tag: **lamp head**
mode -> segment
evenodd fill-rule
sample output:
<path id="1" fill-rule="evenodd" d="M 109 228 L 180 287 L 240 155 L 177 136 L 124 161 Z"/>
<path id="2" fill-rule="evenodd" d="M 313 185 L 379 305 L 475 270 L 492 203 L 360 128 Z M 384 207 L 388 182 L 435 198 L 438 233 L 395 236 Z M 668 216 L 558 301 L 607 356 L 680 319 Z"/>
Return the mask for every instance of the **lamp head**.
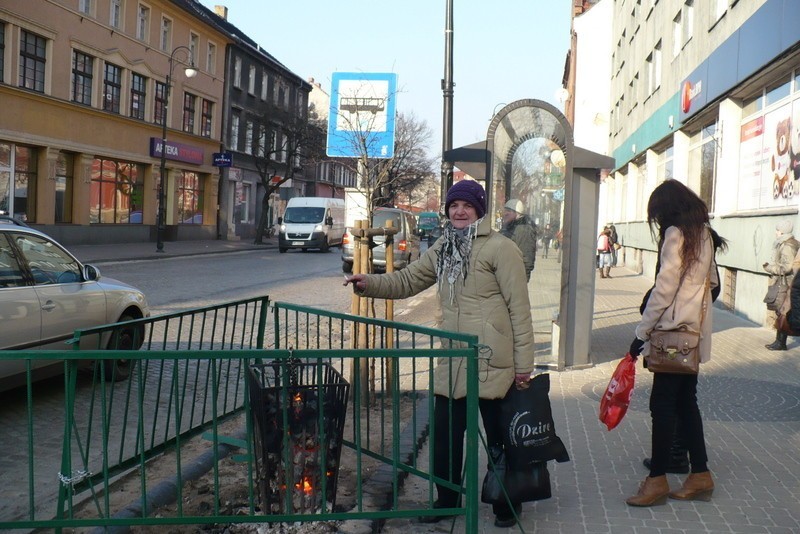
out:
<path id="1" fill-rule="evenodd" d="M 188 78 L 192 78 L 196 76 L 198 72 L 198 71 L 192 64 L 184 69 L 185 76 Z"/>

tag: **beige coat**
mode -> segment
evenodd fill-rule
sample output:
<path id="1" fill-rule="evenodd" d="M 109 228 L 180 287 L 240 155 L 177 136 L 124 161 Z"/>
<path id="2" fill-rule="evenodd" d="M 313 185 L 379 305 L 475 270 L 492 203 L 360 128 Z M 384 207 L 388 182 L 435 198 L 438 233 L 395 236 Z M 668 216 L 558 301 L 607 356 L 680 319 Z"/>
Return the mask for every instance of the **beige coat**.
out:
<path id="1" fill-rule="evenodd" d="M 714 249 L 709 230 L 704 233 L 699 259 L 694 266 L 689 269 L 681 280 L 682 257 L 680 253 L 683 242 L 683 233 L 676 227 L 669 227 L 666 232 L 660 255 L 660 269 L 656 279 L 654 288 L 649 298 L 640 323 L 636 329 L 636 336 L 643 340 L 648 340 L 653 329 L 670 330 L 685 326 L 696 332 L 702 332 L 699 346 L 701 362 L 708 362 L 711 356 L 712 306 L 710 291 L 705 291 L 705 278 L 710 275 L 710 289 L 719 285 L 714 264 Z M 706 304 L 706 312 L 701 331 L 701 314 L 704 297 Z M 650 344 L 646 342 L 641 355 L 649 355 Z"/>
<path id="2" fill-rule="evenodd" d="M 480 397 L 488 399 L 503 398 L 513 383 L 515 374 L 530 374 L 534 368 L 534 351 L 533 332 L 525 269 L 520 251 L 512 241 L 491 229 L 487 216 L 479 225 L 478 232 L 471 251 L 465 284 L 461 278 L 455 282 L 452 303 L 450 296 L 450 288 L 446 283 L 439 287 L 438 294 L 442 312 L 441 329 L 476 335 L 482 345 L 487 345 L 490 351 L 482 352 L 478 363 Z M 397 299 L 410 297 L 437 283 L 436 264 L 443 240 L 439 239 L 420 259 L 398 272 L 367 276 L 365 296 Z M 466 397 L 466 362 L 460 358 L 451 362 L 449 358 L 440 358 L 434 373 L 434 393 L 459 398 Z"/>

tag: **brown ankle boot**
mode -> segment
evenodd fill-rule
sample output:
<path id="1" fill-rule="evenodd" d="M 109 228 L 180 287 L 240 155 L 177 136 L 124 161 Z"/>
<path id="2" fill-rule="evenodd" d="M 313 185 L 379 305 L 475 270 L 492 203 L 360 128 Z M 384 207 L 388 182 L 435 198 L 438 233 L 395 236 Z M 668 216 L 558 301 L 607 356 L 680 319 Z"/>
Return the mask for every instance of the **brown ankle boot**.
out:
<path id="1" fill-rule="evenodd" d="M 645 507 L 649 506 L 665 504 L 670 491 L 666 475 L 655 477 L 647 477 L 641 484 L 637 494 L 627 499 L 626 503 L 631 506 Z"/>
<path id="2" fill-rule="evenodd" d="M 699 473 L 691 473 L 684 482 L 682 488 L 669 494 L 670 498 L 681 500 L 694 500 L 709 501 L 714 489 L 714 483 L 710 471 Z"/>

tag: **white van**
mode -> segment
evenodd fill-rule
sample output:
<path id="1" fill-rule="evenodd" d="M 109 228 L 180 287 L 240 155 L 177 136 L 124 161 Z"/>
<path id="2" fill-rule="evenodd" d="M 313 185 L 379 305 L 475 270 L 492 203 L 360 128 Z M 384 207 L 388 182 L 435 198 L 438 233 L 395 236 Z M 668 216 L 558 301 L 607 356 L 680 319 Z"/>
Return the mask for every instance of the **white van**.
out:
<path id="1" fill-rule="evenodd" d="M 343 199 L 319 197 L 296 197 L 289 200 L 283 217 L 279 221 L 280 225 L 279 234 L 279 251 L 284 254 L 289 248 L 314 249 L 327 252 L 331 246 L 341 246 L 345 228 L 345 205 Z"/>

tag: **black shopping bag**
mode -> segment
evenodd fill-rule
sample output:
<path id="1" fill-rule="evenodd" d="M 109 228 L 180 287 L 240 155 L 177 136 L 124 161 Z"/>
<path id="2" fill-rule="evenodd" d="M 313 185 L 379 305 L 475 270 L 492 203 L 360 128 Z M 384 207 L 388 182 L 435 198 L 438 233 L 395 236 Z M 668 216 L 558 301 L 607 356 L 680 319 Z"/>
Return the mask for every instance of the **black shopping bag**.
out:
<path id="1" fill-rule="evenodd" d="M 489 453 L 492 459 L 489 464 L 482 488 L 481 501 L 488 504 L 511 503 L 521 503 L 551 498 L 551 486 L 548 467 L 546 462 L 539 462 L 529 465 L 525 469 L 518 471 L 508 469 L 504 452 L 499 447 L 490 447 Z"/>
<path id="2" fill-rule="evenodd" d="M 544 373 L 532 378 L 527 389 L 519 389 L 513 384 L 501 403 L 501 420 L 504 430 L 504 444 L 508 468 L 515 471 L 521 471 L 532 464 L 552 460 L 559 462 L 569 461 L 569 455 L 562 441 L 556 434 L 549 397 L 549 374 Z"/>

